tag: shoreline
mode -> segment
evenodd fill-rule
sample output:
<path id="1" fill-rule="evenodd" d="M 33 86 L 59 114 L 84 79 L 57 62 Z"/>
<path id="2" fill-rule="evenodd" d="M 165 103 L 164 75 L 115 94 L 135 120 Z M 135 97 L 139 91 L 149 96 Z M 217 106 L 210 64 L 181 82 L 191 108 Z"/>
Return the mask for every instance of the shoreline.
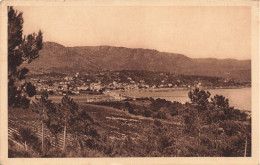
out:
<path id="1" fill-rule="evenodd" d="M 175 88 L 150 88 L 134 89 L 127 89 L 121 90 L 123 89 L 115 90 L 110 90 L 113 91 L 118 91 L 122 92 L 127 91 L 145 91 L 149 90 L 150 91 L 167 91 L 171 90 L 172 91 L 187 91 L 191 89 L 194 89 L 194 87 L 190 88 L 186 87 L 179 87 Z M 204 90 L 219 89 L 236 89 L 251 88 L 251 86 L 238 86 L 222 87 L 202 87 L 204 86 L 200 87 Z"/>
<path id="2" fill-rule="evenodd" d="M 115 101 L 122 101 L 128 98 L 134 99 L 134 100 L 138 98 L 147 98 L 144 96 L 137 96 L 139 95 L 134 96 L 133 97 L 131 93 L 153 93 L 157 96 L 152 96 L 150 97 L 157 98 L 165 99 L 171 101 L 172 101 L 170 98 L 170 100 L 164 97 L 167 97 L 159 94 L 155 94 L 158 92 L 179 92 L 188 92 L 190 88 L 157 88 L 153 89 L 149 88 L 147 89 L 142 89 L 122 90 L 110 90 L 111 94 L 105 93 L 104 93 L 100 95 L 68 95 L 71 97 L 77 102 L 81 103 L 84 102 L 91 102 L 108 101 L 106 102 Z M 251 87 L 242 87 L 238 88 L 202 88 L 202 89 L 211 91 L 216 90 L 238 89 L 251 89 Z M 51 99 L 55 102 L 60 102 L 60 101 L 63 96 L 59 95 L 50 95 L 49 99 Z M 251 112 L 251 109 L 245 108 L 238 108 L 234 108 L 237 109 Z M 183 104 L 187 101 L 183 102 L 178 99 L 174 101 L 178 101 Z M 168 97 L 172 97 L 173 96 L 169 96 Z M 146 97 L 149 98 L 149 96 Z"/>
<path id="3" fill-rule="evenodd" d="M 118 94 L 121 94 L 121 96 L 124 96 L 136 99 L 139 98 L 150 98 L 148 97 L 157 98 L 165 99 L 171 101 L 177 101 L 183 104 L 185 104 L 186 100 L 185 102 L 179 101 L 183 99 L 179 99 L 174 100 L 166 98 L 167 97 L 171 98 L 172 97 L 176 97 L 178 98 L 178 96 L 172 96 L 164 95 L 166 96 L 156 94 L 158 92 L 182 92 L 180 93 L 187 92 L 188 94 L 189 88 L 160 88 L 156 89 L 152 89 L 134 90 L 122 90 L 112 91 Z M 226 90 L 231 89 L 229 90 L 236 89 L 238 90 L 243 89 L 247 89 L 251 91 L 251 87 L 241 87 L 239 88 L 203 88 L 203 90 L 207 90 L 211 93 L 214 92 L 212 93 L 218 94 L 217 91 L 220 91 L 220 95 L 221 94 L 221 90 L 225 91 Z M 242 106 L 238 104 L 238 105 L 233 101 L 234 104 L 230 104 L 232 105 L 230 106 L 234 106 L 235 109 L 251 112 L 252 108 L 253 107 L 249 108 L 251 106 Z M 141 96 L 138 94 L 134 94 L 137 93 L 151 93 L 147 95 L 149 96 Z M 222 94 L 223 96 L 227 97 L 227 96 Z M 230 97 L 227 98 L 233 100 L 230 98 Z M 152 94 L 153 92 L 154 94 Z M 182 97 L 181 95 L 180 97 Z M 232 103 L 232 101 L 230 102 Z"/>

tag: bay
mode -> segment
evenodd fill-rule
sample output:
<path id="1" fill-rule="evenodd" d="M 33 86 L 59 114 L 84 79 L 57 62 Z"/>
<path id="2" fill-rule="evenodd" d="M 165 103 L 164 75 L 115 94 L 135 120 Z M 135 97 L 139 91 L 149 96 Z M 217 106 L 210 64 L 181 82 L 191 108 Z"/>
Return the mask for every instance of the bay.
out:
<path id="1" fill-rule="evenodd" d="M 165 99 L 169 101 L 177 101 L 182 103 L 189 102 L 188 94 L 189 90 L 180 90 L 169 88 L 163 88 L 159 89 L 151 89 L 137 90 L 117 91 L 117 93 L 119 93 L 125 96 L 133 97 L 137 98 L 146 97 L 158 98 Z M 251 110 L 251 88 L 238 88 L 236 89 L 204 89 L 211 93 L 211 97 L 213 97 L 217 94 L 222 95 L 229 99 L 229 102 L 230 106 L 234 106 L 234 108 L 242 110 Z"/>

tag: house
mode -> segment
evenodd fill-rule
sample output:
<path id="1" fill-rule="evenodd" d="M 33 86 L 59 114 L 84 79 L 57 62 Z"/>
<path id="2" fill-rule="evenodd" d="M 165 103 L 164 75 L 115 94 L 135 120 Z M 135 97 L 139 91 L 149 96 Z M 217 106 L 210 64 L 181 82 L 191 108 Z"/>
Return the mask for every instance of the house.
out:
<path id="1" fill-rule="evenodd" d="M 101 90 L 102 86 L 101 87 L 101 83 L 91 83 L 90 86 L 90 90 Z"/>
<path id="2" fill-rule="evenodd" d="M 72 90 L 71 93 L 78 95 L 81 93 L 77 90 Z"/>
<path id="3" fill-rule="evenodd" d="M 64 79 L 64 80 L 69 81 L 73 80 L 73 77 L 69 76 L 66 76 Z"/>
<path id="4" fill-rule="evenodd" d="M 144 88 L 149 88 L 149 85 L 143 85 Z"/>
<path id="5" fill-rule="evenodd" d="M 197 86 L 197 88 L 200 88 L 201 87 L 201 83 L 198 83 Z"/>
<path id="6" fill-rule="evenodd" d="M 78 71 L 75 75 L 75 77 L 79 77 L 79 73 Z"/>
<path id="7" fill-rule="evenodd" d="M 114 80 L 112 84 L 114 85 L 112 86 L 117 86 L 117 82 L 115 81 Z"/>
<path id="8" fill-rule="evenodd" d="M 89 88 L 90 87 L 86 85 L 82 85 L 84 86 L 77 87 L 77 90 L 88 90 Z"/>
<path id="9" fill-rule="evenodd" d="M 69 89 L 68 88 L 68 86 L 69 85 L 66 84 L 62 85 L 62 88 L 65 90 Z"/>

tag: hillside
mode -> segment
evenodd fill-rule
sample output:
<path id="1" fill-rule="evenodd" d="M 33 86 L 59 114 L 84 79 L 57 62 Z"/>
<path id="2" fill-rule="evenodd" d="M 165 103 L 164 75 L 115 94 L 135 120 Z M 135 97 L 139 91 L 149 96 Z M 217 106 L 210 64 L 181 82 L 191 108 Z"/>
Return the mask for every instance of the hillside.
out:
<path id="1" fill-rule="evenodd" d="M 8 115 L 8 152 L 9 158 L 24 157 L 77 157 L 160 157 L 234 157 L 251 156 L 251 118 L 250 113 L 234 109 L 228 113 L 222 107 L 218 108 L 213 106 L 208 110 L 199 111 L 190 104 L 183 104 L 176 102 L 172 102 L 161 99 L 152 99 L 143 99 L 127 101 L 101 102 L 93 104 L 78 103 L 81 112 L 86 112 L 94 122 L 86 127 L 95 128 L 96 132 L 81 133 L 79 136 L 76 132 L 82 127 L 71 130 L 67 133 L 66 150 L 63 150 L 63 131 L 50 132 L 46 124 L 44 132 L 45 146 L 43 153 L 41 150 L 41 122 L 37 119 L 37 115 L 30 106 L 30 109 L 14 108 L 10 108 Z M 51 119 L 60 120 L 50 115 Z M 67 127 L 73 127 L 73 124 Z M 57 135 L 57 140 L 54 136 Z"/>
<path id="2" fill-rule="evenodd" d="M 66 73 L 85 72 L 107 70 L 138 70 L 159 71 L 170 72 L 178 74 L 195 75 L 205 76 L 228 77 L 243 80 L 251 80 L 251 60 L 218 59 L 207 58 L 205 59 L 193 59 L 181 54 L 168 53 L 147 49 L 137 49 L 121 47 L 103 46 L 92 46 L 70 47 L 66 47 L 57 43 L 51 42 L 45 42 L 43 48 L 40 52 L 40 57 L 27 66 L 33 73 L 38 72 L 53 72 Z"/>

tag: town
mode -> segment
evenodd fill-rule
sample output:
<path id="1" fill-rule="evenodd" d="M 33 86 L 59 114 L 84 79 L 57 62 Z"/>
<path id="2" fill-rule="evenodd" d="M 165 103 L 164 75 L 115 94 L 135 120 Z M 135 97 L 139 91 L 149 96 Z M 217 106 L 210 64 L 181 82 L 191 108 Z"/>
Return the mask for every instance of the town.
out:
<path id="1" fill-rule="evenodd" d="M 234 88 L 241 87 L 250 86 L 250 82 L 243 81 L 239 81 L 229 78 L 210 77 L 204 76 L 200 76 L 178 75 L 171 73 L 158 72 L 144 71 L 103 71 L 95 73 L 80 73 L 78 72 L 73 75 L 68 75 L 54 72 L 42 74 L 33 75 L 27 76 L 36 88 L 37 93 L 40 93 L 42 91 L 48 91 L 49 95 L 97 95 L 102 94 L 106 92 L 117 90 L 135 90 L 148 89 L 169 88 L 184 89 L 188 89 L 197 85 L 201 85 L 207 88 Z"/>

